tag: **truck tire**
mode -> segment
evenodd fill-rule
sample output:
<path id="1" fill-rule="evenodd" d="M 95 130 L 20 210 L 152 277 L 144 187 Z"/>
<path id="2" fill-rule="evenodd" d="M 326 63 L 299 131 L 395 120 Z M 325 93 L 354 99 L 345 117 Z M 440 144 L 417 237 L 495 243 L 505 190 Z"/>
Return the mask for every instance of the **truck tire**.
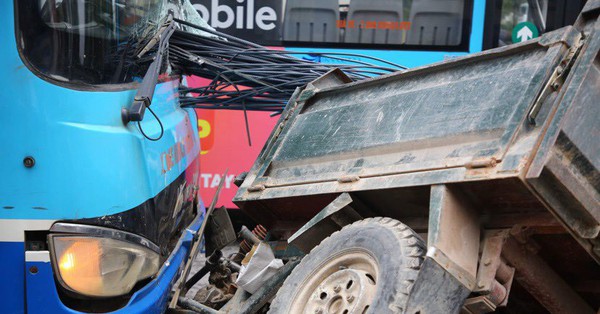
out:
<path id="1" fill-rule="evenodd" d="M 425 243 L 413 230 L 396 220 L 389 218 L 371 218 L 352 223 L 324 240 L 307 255 L 303 259 L 286 280 L 271 304 L 269 314 L 302 314 L 306 313 L 325 314 L 402 313 L 408 300 L 408 296 L 424 258 L 425 252 Z"/>

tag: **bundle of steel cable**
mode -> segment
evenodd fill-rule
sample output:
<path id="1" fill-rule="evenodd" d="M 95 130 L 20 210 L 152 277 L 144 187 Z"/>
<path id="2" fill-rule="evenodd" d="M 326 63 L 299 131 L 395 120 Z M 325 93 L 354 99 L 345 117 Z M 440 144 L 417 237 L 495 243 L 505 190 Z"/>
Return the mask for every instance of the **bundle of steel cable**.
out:
<path id="1" fill-rule="evenodd" d="M 281 111 L 296 88 L 303 86 L 335 68 L 342 69 L 352 80 L 358 80 L 404 69 L 405 67 L 380 59 L 347 53 L 310 53 L 310 54 L 336 63 L 320 63 L 295 57 L 295 54 L 310 55 L 305 52 L 296 52 L 270 49 L 223 33 L 175 19 L 179 23 L 213 35 L 218 37 L 207 37 L 176 29 L 169 42 L 169 61 L 180 74 L 198 76 L 209 80 L 209 84 L 199 87 L 180 87 L 180 101 L 182 106 L 211 109 L 249 110 L 264 111 Z"/>

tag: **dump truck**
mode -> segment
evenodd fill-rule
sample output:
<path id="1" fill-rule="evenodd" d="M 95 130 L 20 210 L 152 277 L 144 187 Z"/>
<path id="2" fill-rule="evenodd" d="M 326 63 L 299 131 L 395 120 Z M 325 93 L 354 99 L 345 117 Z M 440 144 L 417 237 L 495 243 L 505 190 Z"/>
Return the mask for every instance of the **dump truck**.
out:
<path id="1" fill-rule="evenodd" d="M 269 313 L 484 313 L 498 311 L 509 313 L 597 313 L 600 303 L 600 23 L 600 1 L 588 1 L 575 24 L 522 43 L 353 83 L 342 71 L 334 70 L 297 91 L 289 102 L 263 150 L 243 180 L 233 202 L 268 229 L 273 238 L 280 238 L 306 254 L 289 274 L 271 302 Z"/>

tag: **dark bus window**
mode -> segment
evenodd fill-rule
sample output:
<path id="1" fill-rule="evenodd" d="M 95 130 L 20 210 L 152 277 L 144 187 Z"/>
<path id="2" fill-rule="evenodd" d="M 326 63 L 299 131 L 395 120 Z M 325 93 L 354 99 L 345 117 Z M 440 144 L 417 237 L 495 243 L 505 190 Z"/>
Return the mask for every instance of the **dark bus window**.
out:
<path id="1" fill-rule="evenodd" d="M 548 10 L 548 0 L 537 0 L 533 1 L 525 0 L 508 0 L 503 1 L 500 25 L 500 32 L 498 46 L 502 46 L 515 43 L 512 38 L 512 31 L 519 24 L 525 22 L 529 22 L 535 26 L 537 34 L 541 34 L 545 31 L 546 25 L 546 18 Z"/>
<path id="2" fill-rule="evenodd" d="M 137 49 L 137 41 L 145 34 L 152 34 L 163 13 L 163 0 L 95 0 L 91 1 L 75 0 L 15 0 L 16 14 L 17 40 L 23 58 L 34 71 L 46 78 L 76 86 L 130 83 L 138 70 L 135 61 L 135 53 Z"/>
<path id="3" fill-rule="evenodd" d="M 484 49 L 499 47 L 511 44 L 522 41 L 529 38 L 529 33 L 519 34 L 518 33 L 524 23 L 528 22 L 533 32 L 539 36 L 545 33 L 574 23 L 579 13 L 585 4 L 586 0 L 495 0 L 488 1 L 486 10 L 484 38 Z"/>
<path id="4" fill-rule="evenodd" d="M 191 0 L 195 8 L 210 25 L 220 31 L 265 45 L 278 46 L 300 46 L 307 47 L 415 49 L 466 51 L 468 47 L 472 9 L 472 1 L 465 0 L 273 0 Z"/>

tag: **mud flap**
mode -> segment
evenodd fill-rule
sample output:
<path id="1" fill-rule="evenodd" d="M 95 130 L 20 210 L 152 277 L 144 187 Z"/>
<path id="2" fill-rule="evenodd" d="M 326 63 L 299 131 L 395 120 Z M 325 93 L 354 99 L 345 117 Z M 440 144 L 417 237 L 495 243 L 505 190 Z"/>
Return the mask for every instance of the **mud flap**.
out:
<path id="1" fill-rule="evenodd" d="M 466 299 L 471 291 L 442 267 L 432 258 L 428 256 L 424 261 L 410 293 L 405 313 L 414 314 L 459 313 Z"/>

